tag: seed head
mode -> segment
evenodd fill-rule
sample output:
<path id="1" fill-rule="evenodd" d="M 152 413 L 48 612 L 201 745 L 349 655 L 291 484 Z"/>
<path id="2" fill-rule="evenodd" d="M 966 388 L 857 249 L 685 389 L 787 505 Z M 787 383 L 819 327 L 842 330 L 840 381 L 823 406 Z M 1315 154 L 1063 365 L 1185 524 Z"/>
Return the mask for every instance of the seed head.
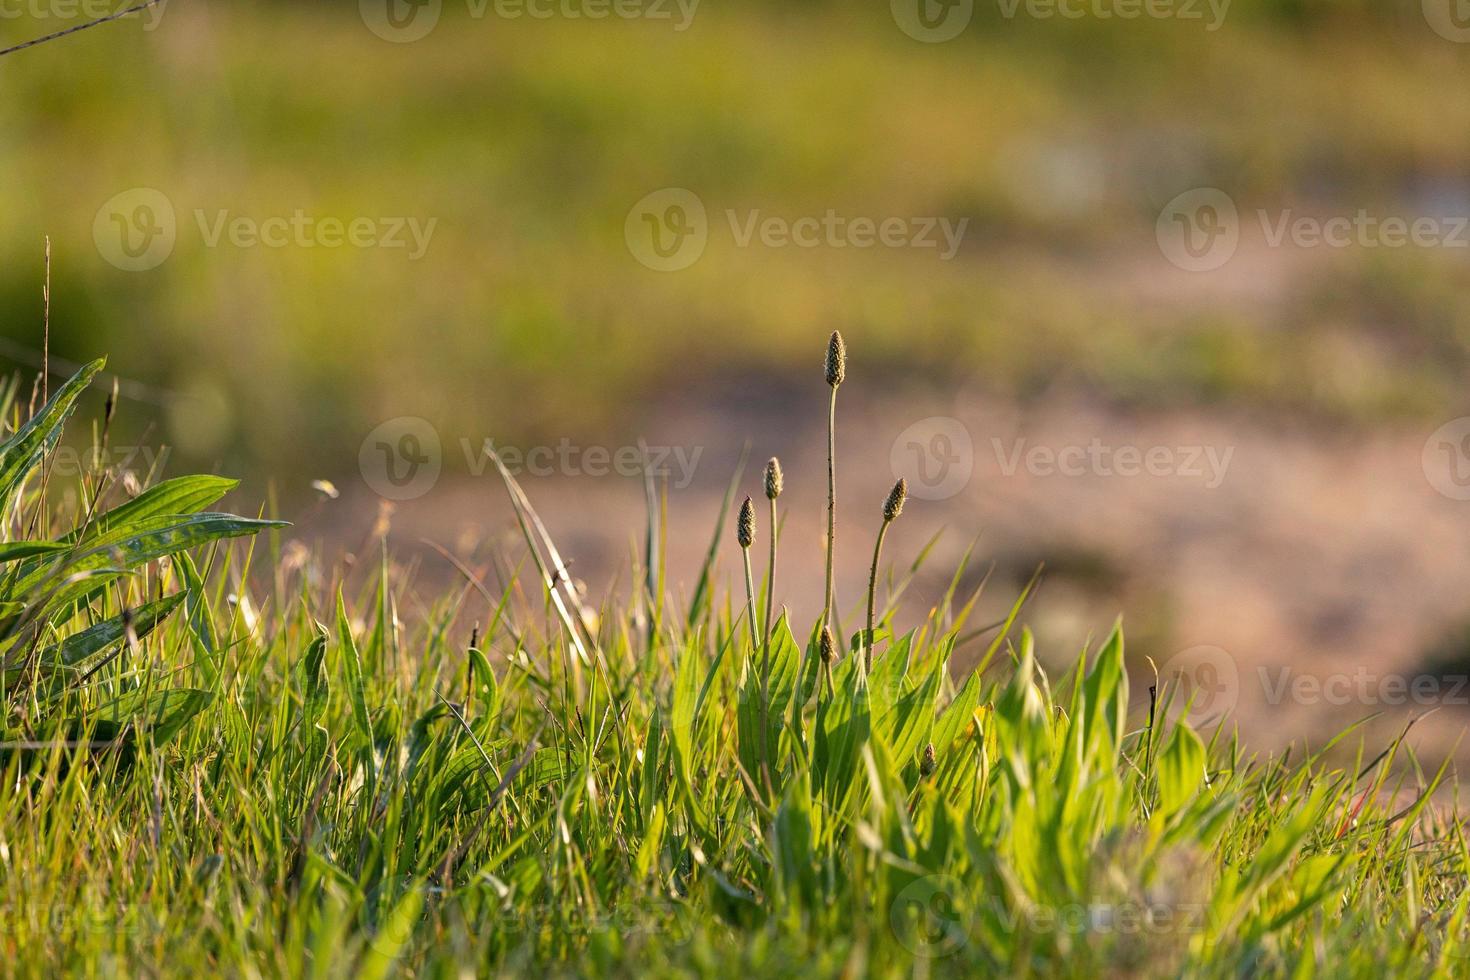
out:
<path id="1" fill-rule="evenodd" d="M 836 660 L 836 644 L 830 627 L 823 625 L 819 638 L 819 651 L 822 662 L 827 665 L 831 665 Z"/>
<path id="2" fill-rule="evenodd" d="M 907 495 L 906 479 L 900 478 L 889 493 L 883 508 L 883 514 L 885 522 L 890 522 L 894 520 L 901 514 Z"/>
<path id="3" fill-rule="evenodd" d="M 937 767 L 937 760 L 935 747 L 932 742 L 925 745 L 921 759 L 919 769 L 921 777 L 927 778 L 934 772 Z"/>
<path id="4" fill-rule="evenodd" d="M 741 548 L 748 548 L 753 544 L 754 536 L 754 510 L 751 498 L 747 496 L 744 501 L 740 510 L 737 525 L 737 539 Z"/>
<path id="5" fill-rule="evenodd" d="M 846 353 L 845 344 L 839 331 L 832 331 L 827 352 L 825 370 L 825 378 L 827 383 L 834 388 L 842 383 L 845 377 L 846 363 Z"/>
<path id="6" fill-rule="evenodd" d="M 765 494 L 769 500 L 774 501 L 781 493 L 783 489 L 783 475 L 779 460 L 773 456 L 768 462 L 765 469 L 764 484 Z"/>

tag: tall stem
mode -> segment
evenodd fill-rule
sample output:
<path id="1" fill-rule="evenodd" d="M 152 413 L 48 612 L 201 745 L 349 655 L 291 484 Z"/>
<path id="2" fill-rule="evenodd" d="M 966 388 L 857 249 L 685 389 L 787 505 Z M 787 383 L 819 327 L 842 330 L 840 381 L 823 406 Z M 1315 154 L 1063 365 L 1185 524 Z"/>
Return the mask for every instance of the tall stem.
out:
<path id="1" fill-rule="evenodd" d="M 833 571 L 834 567 L 835 533 L 835 408 L 837 387 L 832 385 L 829 404 L 828 447 L 828 508 L 825 600 L 823 618 L 824 625 L 830 625 L 833 609 L 835 605 Z"/>
<path id="2" fill-rule="evenodd" d="M 762 727 L 761 732 L 763 765 L 767 767 L 766 779 L 769 792 L 769 758 L 767 752 L 767 730 L 769 726 L 770 694 L 769 686 L 771 649 L 773 625 L 773 603 L 776 567 L 778 530 L 777 523 L 777 508 L 775 499 L 771 497 L 769 501 L 770 521 L 770 541 L 767 590 L 764 624 L 764 641 L 762 671 Z"/>
<path id="3" fill-rule="evenodd" d="M 768 666 L 770 642 L 774 624 L 773 615 L 773 605 L 777 552 L 777 540 L 778 534 L 776 501 L 771 499 L 769 508 L 771 524 L 766 604 L 764 621 L 765 647 Z"/>
<path id="4" fill-rule="evenodd" d="M 761 644 L 757 622 L 757 607 L 755 599 L 751 565 L 748 548 L 742 548 L 742 557 L 744 569 L 747 598 L 747 609 L 753 654 L 761 649 Z"/>
<path id="5" fill-rule="evenodd" d="M 891 521 L 884 519 L 877 536 L 870 574 L 867 601 L 866 631 L 864 635 L 864 663 L 866 672 L 872 672 L 875 622 L 875 604 L 876 582 L 884 537 Z"/>
<path id="6" fill-rule="evenodd" d="M 752 657 L 761 649 L 760 631 L 757 622 L 757 605 L 755 597 L 749 546 L 741 549 L 747 597 L 747 614 L 752 646 Z M 768 690 L 767 671 L 763 671 L 762 682 L 761 726 L 760 736 L 762 767 L 766 782 L 769 786 L 768 745 L 767 731 L 768 725 Z"/>

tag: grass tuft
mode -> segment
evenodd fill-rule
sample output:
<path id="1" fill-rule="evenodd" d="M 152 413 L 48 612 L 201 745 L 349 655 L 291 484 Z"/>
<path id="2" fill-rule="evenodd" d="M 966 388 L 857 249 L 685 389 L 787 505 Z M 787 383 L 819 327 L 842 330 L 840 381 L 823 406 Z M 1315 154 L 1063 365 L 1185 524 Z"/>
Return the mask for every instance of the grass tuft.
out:
<path id="1" fill-rule="evenodd" d="M 647 630 L 650 595 L 585 611 L 547 528 L 509 472 L 502 472 L 528 556 L 477 556 L 463 565 L 474 587 L 422 596 L 408 566 L 392 560 L 335 564 L 300 548 L 277 568 L 256 568 L 251 536 L 280 534 L 281 524 L 207 511 L 233 484 L 216 477 L 174 477 L 127 493 L 115 471 L 85 475 L 62 505 L 48 499 L 40 474 L 97 363 L 25 417 L 7 385 L 0 466 L 0 938 L 7 971 L 25 975 L 688 975 L 918 975 L 1458 976 L 1470 960 L 1470 856 L 1448 769 L 1424 769 L 1403 738 L 1343 766 L 1324 753 L 1257 759 L 1229 732 L 1196 733 L 1184 720 L 1188 695 L 1164 677 L 1155 698 L 1133 698 L 1121 629 L 1054 678 L 1040 668 L 1031 633 L 1014 625 L 1027 595 L 992 629 L 967 625 L 971 604 L 945 596 L 871 665 L 841 652 L 832 623 L 759 622 L 748 562 L 755 515 L 748 499 L 738 525 L 747 578 L 743 610 L 705 566 L 702 601 Z M 480 559 L 502 571 L 493 590 L 472 566 Z"/>

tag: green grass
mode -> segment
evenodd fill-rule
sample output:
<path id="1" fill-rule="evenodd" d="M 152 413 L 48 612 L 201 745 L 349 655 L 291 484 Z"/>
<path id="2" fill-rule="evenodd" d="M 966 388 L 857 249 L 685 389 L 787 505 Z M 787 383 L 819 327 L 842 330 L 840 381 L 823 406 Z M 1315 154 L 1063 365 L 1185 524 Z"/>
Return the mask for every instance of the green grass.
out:
<path id="1" fill-rule="evenodd" d="M 174 478 L 131 496 L 100 473 L 71 488 L 73 504 L 47 505 L 46 457 L 94 364 L 0 446 L 0 495 L 9 543 L 0 546 L 0 778 L 0 950 L 7 973 L 379 976 L 396 972 L 708 975 L 1112 974 L 1463 975 L 1470 858 L 1445 772 L 1425 773 L 1401 743 L 1341 770 L 1323 757 L 1256 760 L 1231 738 L 1172 723 L 1175 691 L 1131 691 L 1121 629 L 1054 680 L 1039 670 L 1019 598 L 1007 623 L 987 632 L 966 625 L 971 601 L 950 591 L 913 633 L 891 636 L 892 601 L 879 606 L 874 670 L 864 673 L 856 636 L 824 680 L 814 650 L 815 624 L 774 623 L 767 713 L 743 599 L 724 590 L 716 556 L 735 558 L 733 515 L 723 517 L 692 601 L 666 596 L 657 534 L 633 580 L 653 584 L 633 601 L 586 610 L 574 589 L 545 575 L 561 563 L 526 497 L 506 478 L 529 552 L 495 590 L 481 583 L 424 602 L 388 556 L 335 569 L 279 543 L 280 525 L 200 512 L 231 486 L 220 478 Z M 848 541 L 877 530 L 844 523 Z M 25 417 L 11 386 L 9 419 Z"/>

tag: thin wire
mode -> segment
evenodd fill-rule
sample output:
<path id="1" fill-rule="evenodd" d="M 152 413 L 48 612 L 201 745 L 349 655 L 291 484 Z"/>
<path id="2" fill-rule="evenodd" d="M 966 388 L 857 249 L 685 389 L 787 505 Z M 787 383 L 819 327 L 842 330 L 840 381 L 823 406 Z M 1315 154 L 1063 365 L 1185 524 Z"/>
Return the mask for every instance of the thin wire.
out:
<path id="1" fill-rule="evenodd" d="M 81 24 L 4 49 L 0 49 L 0 57 L 73 34 L 102 24 L 120 19 L 158 5 L 167 0 L 149 0 L 130 8 Z"/>
<path id="2" fill-rule="evenodd" d="M 49 363 L 43 358 L 43 353 L 4 337 L 0 337 L 0 358 L 37 371 L 44 370 L 55 376 L 68 376 L 76 373 L 82 367 L 81 363 L 58 357 L 49 357 Z M 97 376 L 103 380 L 117 380 L 119 387 L 119 395 L 137 402 L 162 406 L 175 402 L 186 402 L 193 396 L 128 378 L 108 371 L 100 371 Z"/>

